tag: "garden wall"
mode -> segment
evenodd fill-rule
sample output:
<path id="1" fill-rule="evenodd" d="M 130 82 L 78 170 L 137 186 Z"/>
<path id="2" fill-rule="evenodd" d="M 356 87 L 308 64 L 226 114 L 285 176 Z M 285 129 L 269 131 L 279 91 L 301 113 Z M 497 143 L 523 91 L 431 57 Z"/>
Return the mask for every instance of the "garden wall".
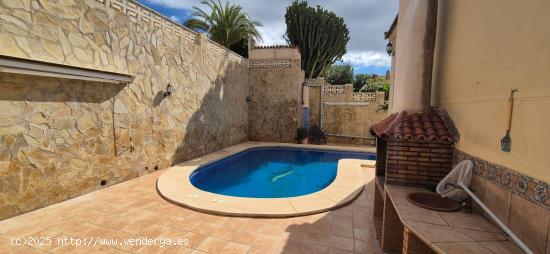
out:
<path id="1" fill-rule="evenodd" d="M 300 59 L 300 55 L 297 49 L 291 48 L 261 48 L 257 49 L 253 49 L 250 55 L 250 80 L 249 113 L 248 117 L 249 121 L 249 140 L 258 141 L 287 142 L 294 143 L 296 140 L 297 129 L 301 126 L 301 121 L 303 109 L 302 100 L 302 88 L 305 74 L 301 68 Z M 272 54 L 257 54 L 253 51 L 272 51 Z M 276 54 L 278 50 L 286 53 L 290 50 L 295 52 L 291 54 Z"/>
<path id="2" fill-rule="evenodd" d="M 206 39 L 133 2 L 105 1 L 82 0 L 66 1 L 0 1 L 0 55 L 10 56 L 128 74 L 135 77 L 129 85 L 116 85 L 105 83 L 15 74 L 0 73 L 0 198 L 0 220 L 8 217 L 51 204 L 101 188 L 100 181 L 105 180 L 107 185 L 118 183 L 185 160 L 248 140 L 248 107 L 246 102 L 249 75 L 246 61 Z M 175 87 L 172 96 L 164 97 L 163 93 L 169 82 Z"/>
<path id="3" fill-rule="evenodd" d="M 310 124 L 320 126 L 323 132 L 328 135 L 327 142 L 361 144 L 372 145 L 374 141 L 369 131 L 371 126 L 384 119 L 387 115 L 387 110 L 383 107 L 384 103 L 384 92 L 353 92 L 353 87 L 351 84 L 345 85 L 331 85 L 325 82 L 323 77 L 316 79 L 307 79 L 306 82 L 309 88 Z"/>

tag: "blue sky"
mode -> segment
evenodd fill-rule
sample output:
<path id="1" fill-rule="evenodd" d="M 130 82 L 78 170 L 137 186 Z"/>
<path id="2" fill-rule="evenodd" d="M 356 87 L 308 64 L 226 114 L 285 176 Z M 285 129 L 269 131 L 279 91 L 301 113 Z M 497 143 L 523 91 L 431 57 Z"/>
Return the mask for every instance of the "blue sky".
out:
<path id="1" fill-rule="evenodd" d="M 386 42 L 383 37 L 383 33 L 390 25 L 397 12 L 397 0 L 337 0 L 309 0 L 311 5 L 320 5 L 329 10 L 333 11 L 338 15 L 343 17 L 351 32 L 351 39 L 348 45 L 348 52 L 343 59 L 352 63 L 355 73 L 372 73 L 384 75 L 390 66 L 390 59 L 385 52 Z M 258 29 L 263 39 L 261 45 L 285 44 L 282 36 L 286 28 L 284 21 L 284 13 L 286 8 L 293 0 L 272 0 L 268 2 L 255 0 L 229 0 L 233 3 L 241 5 L 253 20 L 261 21 L 263 26 Z M 182 23 L 191 17 L 192 6 L 200 6 L 200 0 L 137 0 L 141 3 L 169 18 L 178 22 Z"/>

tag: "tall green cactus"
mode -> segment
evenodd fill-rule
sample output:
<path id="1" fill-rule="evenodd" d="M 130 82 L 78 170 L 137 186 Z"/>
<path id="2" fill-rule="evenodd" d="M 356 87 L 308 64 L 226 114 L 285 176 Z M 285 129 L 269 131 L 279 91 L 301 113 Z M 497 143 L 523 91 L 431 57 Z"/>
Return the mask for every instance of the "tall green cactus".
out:
<path id="1" fill-rule="evenodd" d="M 326 10 L 319 6 L 315 8 L 308 6 L 308 2 L 295 0 L 286 10 L 285 19 L 287 27 L 285 36 L 288 43 L 299 47 L 302 59 L 302 68 L 305 72 L 306 78 L 316 78 L 320 75 L 324 68 L 331 65 L 342 57 L 346 52 L 346 46 L 350 38 L 348 29 L 343 18 L 337 16 L 332 12 Z"/>

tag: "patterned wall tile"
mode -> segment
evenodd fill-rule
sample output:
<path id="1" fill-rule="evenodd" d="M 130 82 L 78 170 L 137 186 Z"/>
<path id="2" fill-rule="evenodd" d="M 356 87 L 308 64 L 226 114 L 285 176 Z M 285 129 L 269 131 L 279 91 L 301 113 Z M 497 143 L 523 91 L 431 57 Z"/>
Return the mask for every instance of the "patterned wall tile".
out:
<path id="1" fill-rule="evenodd" d="M 453 166 L 463 160 L 471 160 L 474 164 L 474 174 L 492 182 L 498 186 L 511 192 L 548 210 L 550 210 L 550 185 L 543 181 L 526 176 L 515 170 L 504 167 L 504 166 L 489 162 L 456 149 L 455 150 L 453 161 Z"/>

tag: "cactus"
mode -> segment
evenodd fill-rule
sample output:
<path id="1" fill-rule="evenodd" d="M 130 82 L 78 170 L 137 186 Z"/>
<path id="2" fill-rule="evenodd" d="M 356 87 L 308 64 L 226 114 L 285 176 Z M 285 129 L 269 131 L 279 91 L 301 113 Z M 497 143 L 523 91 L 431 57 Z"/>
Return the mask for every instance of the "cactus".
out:
<path id="1" fill-rule="evenodd" d="M 326 10 L 319 6 L 315 8 L 308 6 L 308 2 L 295 0 L 286 10 L 285 19 L 287 27 L 285 38 L 290 45 L 296 45 L 299 47 L 302 59 L 302 68 L 305 72 L 307 78 L 317 78 L 326 67 L 331 65 L 341 58 L 346 52 L 346 47 L 349 40 L 349 30 L 344 22 L 343 18 L 337 16 L 332 12 Z"/>

